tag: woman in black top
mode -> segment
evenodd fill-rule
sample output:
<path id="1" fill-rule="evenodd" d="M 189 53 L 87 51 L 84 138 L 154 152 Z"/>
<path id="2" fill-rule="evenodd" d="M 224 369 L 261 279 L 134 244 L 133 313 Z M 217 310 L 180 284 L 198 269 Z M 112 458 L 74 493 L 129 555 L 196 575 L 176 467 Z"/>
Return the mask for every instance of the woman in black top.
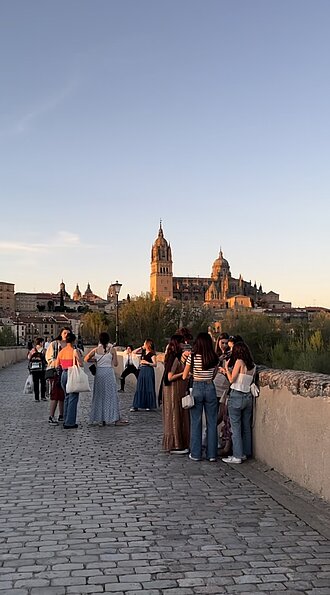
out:
<path id="1" fill-rule="evenodd" d="M 143 346 L 133 351 L 133 353 L 141 353 L 140 369 L 136 389 L 132 406 L 130 411 L 138 411 L 138 409 L 143 409 L 148 410 L 156 408 L 155 377 L 154 368 L 157 368 L 156 355 L 154 348 L 154 342 L 150 339 L 146 339 Z"/>

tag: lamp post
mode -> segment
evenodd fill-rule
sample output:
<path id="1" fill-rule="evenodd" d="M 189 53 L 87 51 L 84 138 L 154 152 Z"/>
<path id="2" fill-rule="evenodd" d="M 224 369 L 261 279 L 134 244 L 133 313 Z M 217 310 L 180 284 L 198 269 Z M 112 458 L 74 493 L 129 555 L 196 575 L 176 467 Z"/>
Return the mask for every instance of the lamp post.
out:
<path id="1" fill-rule="evenodd" d="M 19 345 L 19 316 L 20 312 L 18 311 L 16 311 L 16 343 L 18 347 Z"/>
<path id="2" fill-rule="evenodd" d="M 116 324 L 115 339 L 117 346 L 119 343 L 119 302 L 118 298 L 122 284 L 120 284 L 117 279 L 116 282 L 113 284 L 113 288 L 115 292 L 116 298 L 115 307 L 116 305 Z"/>

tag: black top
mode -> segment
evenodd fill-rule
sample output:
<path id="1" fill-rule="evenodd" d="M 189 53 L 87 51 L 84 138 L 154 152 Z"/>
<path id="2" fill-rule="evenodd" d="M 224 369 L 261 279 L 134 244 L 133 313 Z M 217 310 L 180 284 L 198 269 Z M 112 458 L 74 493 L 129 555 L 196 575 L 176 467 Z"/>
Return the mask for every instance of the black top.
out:
<path id="1" fill-rule="evenodd" d="M 156 354 L 152 351 L 148 353 L 144 353 L 146 354 L 142 355 L 142 359 L 150 363 L 152 363 L 152 357 Z"/>

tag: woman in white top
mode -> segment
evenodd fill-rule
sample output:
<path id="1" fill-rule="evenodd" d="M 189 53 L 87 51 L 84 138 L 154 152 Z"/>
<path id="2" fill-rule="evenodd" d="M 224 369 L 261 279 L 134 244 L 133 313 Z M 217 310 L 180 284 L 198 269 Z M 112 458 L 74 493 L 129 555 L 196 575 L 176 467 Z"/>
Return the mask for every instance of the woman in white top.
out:
<path id="1" fill-rule="evenodd" d="M 116 381 L 113 367 L 118 365 L 116 349 L 110 343 L 110 339 L 108 333 L 102 332 L 99 337 L 99 345 L 88 353 L 84 359 L 87 362 L 93 361 L 96 365 L 96 371 L 94 379 L 92 404 L 90 415 L 90 422 L 102 425 L 110 424 L 119 425 L 127 425 L 127 421 L 121 419 L 120 412 Z"/>
<path id="2" fill-rule="evenodd" d="M 256 369 L 248 346 L 243 342 L 238 342 L 233 347 L 230 362 L 226 361 L 225 366 L 219 370 L 226 375 L 230 383 L 230 391 L 228 403 L 228 410 L 231 424 L 233 447 L 233 455 L 222 459 L 225 463 L 240 463 L 252 454 L 251 422 L 253 401 L 250 388 L 254 375 Z M 229 370 L 229 365 L 233 367 Z"/>

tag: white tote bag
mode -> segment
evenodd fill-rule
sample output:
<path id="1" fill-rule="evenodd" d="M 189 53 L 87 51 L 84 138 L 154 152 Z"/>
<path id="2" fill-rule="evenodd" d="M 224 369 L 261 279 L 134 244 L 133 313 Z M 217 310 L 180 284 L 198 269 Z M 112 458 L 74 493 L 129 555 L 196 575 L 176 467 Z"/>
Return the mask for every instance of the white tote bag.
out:
<path id="1" fill-rule="evenodd" d="M 89 392 L 90 388 L 87 374 L 85 372 L 82 367 L 75 365 L 71 366 L 73 367 L 68 368 L 68 372 L 66 388 L 66 393 L 72 393 Z"/>

